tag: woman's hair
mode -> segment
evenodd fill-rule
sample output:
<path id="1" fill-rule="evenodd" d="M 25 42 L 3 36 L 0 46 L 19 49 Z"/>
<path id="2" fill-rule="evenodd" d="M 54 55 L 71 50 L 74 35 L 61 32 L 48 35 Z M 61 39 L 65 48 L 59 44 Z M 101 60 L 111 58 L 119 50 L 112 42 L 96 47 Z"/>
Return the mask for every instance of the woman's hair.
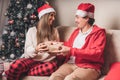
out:
<path id="1" fill-rule="evenodd" d="M 45 41 L 46 40 L 55 40 L 55 31 L 53 25 L 50 25 L 49 23 L 49 19 L 50 13 L 46 13 L 48 14 L 43 15 L 39 21 L 37 25 L 37 44 L 38 44 Z"/>

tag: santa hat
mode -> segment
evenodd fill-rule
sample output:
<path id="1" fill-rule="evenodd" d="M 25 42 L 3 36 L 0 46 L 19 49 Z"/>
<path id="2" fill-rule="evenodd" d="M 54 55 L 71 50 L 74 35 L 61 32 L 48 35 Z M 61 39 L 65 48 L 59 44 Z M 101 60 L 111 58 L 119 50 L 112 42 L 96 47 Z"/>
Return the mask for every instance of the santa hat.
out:
<path id="1" fill-rule="evenodd" d="M 56 11 L 48 4 L 44 4 L 44 5 L 38 8 L 37 11 L 38 11 L 38 15 L 39 19 L 45 14 L 47 13 L 54 12 Z"/>
<path id="2" fill-rule="evenodd" d="M 89 16 L 87 17 L 94 18 L 94 9 L 95 9 L 94 5 L 93 5 L 89 3 L 82 3 L 78 6 L 77 10 L 76 15 L 78 15 L 82 17 Z"/>

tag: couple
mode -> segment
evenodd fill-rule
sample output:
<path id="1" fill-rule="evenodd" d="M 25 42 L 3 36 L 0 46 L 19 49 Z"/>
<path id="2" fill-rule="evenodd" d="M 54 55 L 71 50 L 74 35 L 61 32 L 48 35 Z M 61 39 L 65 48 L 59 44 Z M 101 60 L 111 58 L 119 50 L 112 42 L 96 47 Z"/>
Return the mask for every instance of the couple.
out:
<path id="1" fill-rule="evenodd" d="M 94 21 L 94 10 L 95 8 L 93 4 L 89 3 L 81 3 L 78 7 L 75 16 L 75 21 L 77 25 L 77 27 L 72 34 L 68 40 L 68 41 L 61 43 L 59 39 L 59 35 L 57 29 L 52 26 L 53 22 L 55 19 L 56 12 L 55 11 L 49 4 L 46 3 L 37 9 L 38 13 L 39 21 L 36 27 L 33 27 L 29 29 L 26 35 L 25 50 L 25 52 L 23 56 L 24 58 L 19 59 L 15 61 L 11 64 L 10 69 L 4 72 L 7 78 L 7 80 L 19 80 L 21 76 L 21 74 L 26 73 L 31 76 L 50 76 L 49 80 L 97 80 L 100 75 L 101 71 L 101 68 L 104 62 L 103 57 L 103 53 L 106 42 L 106 35 L 105 30 L 100 28 L 96 25 L 93 25 Z M 53 47 L 53 46 L 60 46 L 60 49 L 57 50 L 57 49 Z M 35 59 L 39 58 L 39 61 Z M 54 45 L 51 47 L 50 46 L 50 45 Z"/>

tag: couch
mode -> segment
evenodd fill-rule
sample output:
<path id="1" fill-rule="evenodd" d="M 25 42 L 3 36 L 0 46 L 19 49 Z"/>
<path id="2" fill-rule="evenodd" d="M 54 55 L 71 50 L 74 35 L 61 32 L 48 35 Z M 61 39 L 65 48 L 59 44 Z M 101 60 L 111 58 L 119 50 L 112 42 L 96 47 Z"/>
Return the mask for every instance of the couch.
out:
<path id="1" fill-rule="evenodd" d="M 102 74 L 100 78 L 97 80 L 104 80 L 105 75 L 108 73 L 110 66 L 113 62 L 117 62 L 120 61 L 120 44 L 119 46 L 120 42 L 120 30 L 107 30 L 106 28 L 107 38 L 107 43 L 106 44 L 104 58 L 105 62 L 102 69 Z M 59 32 L 61 41 L 64 41 L 68 39 L 70 35 L 76 27 L 63 26 L 59 26 L 57 27 Z M 22 79 L 20 80 L 48 80 L 49 77 L 47 76 L 41 76 L 43 77 L 37 76 L 26 76 Z M 9 67 L 10 63 L 9 62 L 5 62 L 4 64 L 4 68 L 6 71 Z"/>

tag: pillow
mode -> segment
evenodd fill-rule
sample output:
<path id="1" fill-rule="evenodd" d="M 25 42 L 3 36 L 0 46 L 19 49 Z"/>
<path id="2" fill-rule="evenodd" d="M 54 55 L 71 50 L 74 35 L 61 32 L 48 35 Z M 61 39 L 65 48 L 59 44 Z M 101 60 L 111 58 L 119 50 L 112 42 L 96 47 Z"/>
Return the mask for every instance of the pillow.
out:
<path id="1" fill-rule="evenodd" d="M 120 80 L 120 62 L 114 62 L 111 66 L 109 71 L 104 80 Z"/>

